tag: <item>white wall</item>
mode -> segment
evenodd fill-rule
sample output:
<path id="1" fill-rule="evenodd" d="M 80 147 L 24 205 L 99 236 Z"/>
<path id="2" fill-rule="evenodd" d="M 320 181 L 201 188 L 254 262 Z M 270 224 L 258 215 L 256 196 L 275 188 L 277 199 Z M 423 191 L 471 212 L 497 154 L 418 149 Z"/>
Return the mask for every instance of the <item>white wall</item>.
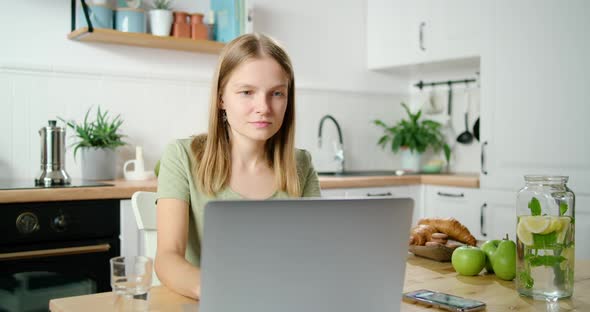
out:
<path id="1" fill-rule="evenodd" d="M 173 139 L 205 131 L 209 85 L 217 56 L 183 52 L 70 41 L 65 39 L 70 27 L 69 4 L 67 0 L 51 1 L 32 0 L 11 2 L 11 9 L 2 12 L 3 24 L 15 26 L 0 28 L 0 36 L 3 40 L 0 61 L 0 166 L 4 178 L 32 179 L 38 173 L 40 148 L 38 129 L 57 116 L 81 120 L 86 110 L 95 104 L 123 116 L 123 129 L 131 146 L 120 149 L 119 168 L 123 161 L 132 158 L 133 145 L 144 145 L 147 168 L 154 165 L 165 145 Z M 297 145 L 311 150 L 318 171 L 333 169 L 328 143 L 322 151 L 317 148 L 317 130 L 319 119 L 326 113 L 333 114 L 343 126 L 348 169 L 384 169 L 398 167 L 398 158 L 379 149 L 375 143 L 381 133 L 369 123 L 374 117 L 398 119 L 401 111 L 399 105 L 404 85 L 391 76 L 365 71 L 364 0 L 344 1 L 328 1 L 318 3 L 310 1 L 289 2 L 259 1 L 255 3 L 257 10 L 255 30 L 270 34 L 285 44 L 293 60 L 297 79 Z M 80 177 L 79 166 L 68 153 L 65 167 L 73 177 Z M 177 5 L 192 11 L 199 9 L 189 1 L 176 0 Z M 34 23 L 24 23 L 21 15 L 10 12 L 25 12 Z M 333 126 L 326 124 L 325 135 L 335 138 Z"/>

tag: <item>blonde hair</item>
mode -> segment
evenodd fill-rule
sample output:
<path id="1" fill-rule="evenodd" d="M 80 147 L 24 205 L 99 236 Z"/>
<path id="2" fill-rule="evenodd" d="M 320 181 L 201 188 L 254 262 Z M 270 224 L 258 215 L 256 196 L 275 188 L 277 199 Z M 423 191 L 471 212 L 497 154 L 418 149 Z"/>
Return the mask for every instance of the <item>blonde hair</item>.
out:
<path id="1" fill-rule="evenodd" d="M 295 86 L 293 68 L 289 57 L 283 48 L 273 39 L 262 34 L 255 33 L 243 35 L 235 39 L 225 46 L 221 54 L 212 83 L 208 129 L 204 150 L 200 152 L 196 151 L 196 144 L 192 144 L 193 154 L 197 158 L 193 167 L 193 174 L 196 178 L 196 184 L 204 194 L 212 196 L 222 190 L 229 182 L 231 174 L 231 148 L 229 136 L 229 128 L 221 111 L 221 99 L 222 93 L 231 75 L 236 68 L 247 60 L 254 58 L 271 57 L 282 67 L 289 81 L 288 85 L 287 106 L 282 124 L 277 133 L 267 140 L 265 147 L 267 160 L 275 174 L 275 180 L 279 190 L 287 192 L 290 197 L 300 197 L 301 193 L 296 165 L 294 142 L 295 126 Z"/>

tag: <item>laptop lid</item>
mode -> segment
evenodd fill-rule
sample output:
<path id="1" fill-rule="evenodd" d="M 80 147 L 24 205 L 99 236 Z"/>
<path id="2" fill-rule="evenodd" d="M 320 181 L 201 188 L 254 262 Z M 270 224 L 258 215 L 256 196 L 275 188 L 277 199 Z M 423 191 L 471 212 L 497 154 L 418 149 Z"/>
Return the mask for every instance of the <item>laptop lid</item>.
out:
<path id="1" fill-rule="evenodd" d="M 257 201 L 211 201 L 205 207 L 201 270 L 201 296 L 199 311 L 204 312 L 255 311 L 259 312 L 344 311 L 399 311 L 401 302 L 407 253 L 407 245 L 414 200 L 402 198 L 364 198 L 360 199 L 304 199 Z"/>

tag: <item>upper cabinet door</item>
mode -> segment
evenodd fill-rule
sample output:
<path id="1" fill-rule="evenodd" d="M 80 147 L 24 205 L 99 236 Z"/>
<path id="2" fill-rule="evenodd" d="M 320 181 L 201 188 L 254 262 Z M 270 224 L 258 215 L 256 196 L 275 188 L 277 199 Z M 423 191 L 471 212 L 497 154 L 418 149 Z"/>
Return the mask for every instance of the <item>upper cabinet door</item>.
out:
<path id="1" fill-rule="evenodd" d="M 422 62 L 424 56 L 424 52 L 421 48 L 420 43 L 420 37 L 425 28 L 425 23 L 423 11 L 425 8 L 423 0 L 414 1 L 380 0 L 369 0 L 367 4 L 367 45 L 368 69 L 375 69 L 388 68 L 401 65 L 418 63 Z"/>
<path id="2" fill-rule="evenodd" d="M 368 0 L 367 9 L 367 27 L 368 69 L 394 69 L 408 66 L 454 60 L 479 56 L 480 42 L 481 13 L 484 9 L 478 1 L 466 0 L 442 1 L 438 0 L 416 0 L 412 1 L 390 0 Z"/>
<path id="3" fill-rule="evenodd" d="M 570 175 L 569 186 L 578 194 L 590 194 L 590 145 L 586 139 L 590 131 L 590 91 L 588 76 L 590 72 L 590 37 L 588 33 L 590 26 L 590 1 L 579 0 L 563 2 L 548 0 L 531 0 L 527 1 L 493 1 L 492 20 L 486 32 L 488 37 L 481 64 L 482 97 L 481 101 L 482 115 L 482 143 L 484 160 L 482 168 L 481 183 L 482 188 L 489 188 L 517 190 L 524 185 L 523 175 L 530 174 Z"/>
<path id="4" fill-rule="evenodd" d="M 427 9 L 423 12 L 427 14 L 425 30 L 426 35 L 424 42 L 426 53 L 426 61 L 433 62 L 479 57 L 481 48 L 481 31 L 483 22 L 482 17 L 484 15 L 485 7 L 481 1 L 475 0 L 454 0 L 450 1 L 428 0 L 426 4 Z"/>

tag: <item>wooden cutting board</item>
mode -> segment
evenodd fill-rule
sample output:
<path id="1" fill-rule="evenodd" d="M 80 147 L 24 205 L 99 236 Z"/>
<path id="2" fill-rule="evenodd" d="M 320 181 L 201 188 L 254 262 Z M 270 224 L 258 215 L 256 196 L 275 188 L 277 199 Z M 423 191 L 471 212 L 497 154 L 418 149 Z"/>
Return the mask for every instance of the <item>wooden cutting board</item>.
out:
<path id="1" fill-rule="evenodd" d="M 455 248 L 444 246 L 446 245 L 434 246 L 426 246 L 410 245 L 408 250 L 412 253 L 417 256 L 426 258 L 434 260 L 441 262 L 450 262 L 452 254 Z"/>

